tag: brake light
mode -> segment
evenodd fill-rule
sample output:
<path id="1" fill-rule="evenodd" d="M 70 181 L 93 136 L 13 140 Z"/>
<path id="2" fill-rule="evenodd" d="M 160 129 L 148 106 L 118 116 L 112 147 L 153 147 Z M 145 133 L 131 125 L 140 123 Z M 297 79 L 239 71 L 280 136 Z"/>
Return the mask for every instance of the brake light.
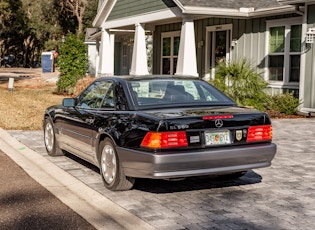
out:
<path id="1" fill-rule="evenodd" d="M 233 118 L 233 115 L 227 114 L 229 115 L 215 115 L 203 116 L 203 120 L 209 120 L 224 119 L 229 119 Z"/>
<path id="2" fill-rule="evenodd" d="M 185 131 L 181 131 L 177 132 L 148 132 L 144 138 L 141 144 L 142 147 L 153 148 L 157 148 L 155 149 L 162 148 L 169 148 L 180 147 L 184 147 L 188 146 L 187 140 L 186 133 Z"/>
<path id="3" fill-rule="evenodd" d="M 272 126 L 270 125 L 264 125 L 262 126 L 250 126 L 248 129 L 247 142 L 264 141 L 268 141 L 272 140 Z"/>

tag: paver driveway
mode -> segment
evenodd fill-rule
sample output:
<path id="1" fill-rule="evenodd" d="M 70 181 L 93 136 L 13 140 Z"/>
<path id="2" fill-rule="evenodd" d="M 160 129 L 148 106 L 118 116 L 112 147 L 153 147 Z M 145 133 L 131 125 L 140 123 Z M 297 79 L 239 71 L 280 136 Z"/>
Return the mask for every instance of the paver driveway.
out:
<path id="1" fill-rule="evenodd" d="M 278 151 L 271 167 L 250 171 L 244 176 L 237 180 L 227 180 L 223 181 L 216 178 L 205 177 L 201 178 L 192 178 L 181 181 L 172 181 L 139 179 L 133 190 L 121 192 L 110 192 L 104 188 L 100 177 L 96 168 L 73 157 L 68 156 L 53 158 L 47 156 L 43 144 L 43 136 L 41 131 L 10 131 L 9 133 L 26 145 L 85 183 L 119 205 L 158 229 L 304 229 L 315 229 L 315 118 L 307 119 L 293 119 L 273 120 L 274 141 L 278 146 Z"/>

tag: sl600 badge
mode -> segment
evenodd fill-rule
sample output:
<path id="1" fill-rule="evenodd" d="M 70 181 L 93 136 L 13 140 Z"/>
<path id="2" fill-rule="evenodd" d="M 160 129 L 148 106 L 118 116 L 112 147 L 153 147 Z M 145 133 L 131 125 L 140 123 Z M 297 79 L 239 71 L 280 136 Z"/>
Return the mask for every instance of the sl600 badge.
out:
<path id="1" fill-rule="evenodd" d="M 189 125 L 172 125 L 171 127 L 170 125 L 170 130 L 187 129 L 189 128 Z"/>

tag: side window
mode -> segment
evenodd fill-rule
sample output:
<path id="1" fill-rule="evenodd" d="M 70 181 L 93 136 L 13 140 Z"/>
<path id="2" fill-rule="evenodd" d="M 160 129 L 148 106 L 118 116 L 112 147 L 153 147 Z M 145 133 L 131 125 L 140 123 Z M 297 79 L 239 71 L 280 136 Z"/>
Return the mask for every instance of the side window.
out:
<path id="1" fill-rule="evenodd" d="M 161 44 L 162 44 L 161 51 L 161 74 L 172 74 L 176 73 L 176 69 L 178 56 L 180 39 L 180 31 L 176 31 L 174 32 L 170 32 L 162 33 L 162 37 Z"/>
<path id="2" fill-rule="evenodd" d="M 86 108 L 100 108 L 103 102 L 103 100 L 105 96 L 111 87 L 112 83 L 113 82 L 95 82 L 91 85 L 84 91 L 79 95 L 78 100 L 77 106 L 79 107 Z"/>
<path id="3" fill-rule="evenodd" d="M 121 84 L 117 83 L 114 89 L 115 101 L 115 108 L 118 110 L 129 110 L 129 107 L 127 99 L 123 86 Z"/>
<path id="4" fill-rule="evenodd" d="M 113 86 L 112 84 L 105 95 L 104 99 L 102 103 L 101 108 L 108 109 L 114 109 L 115 105 L 114 100 L 114 95 Z"/>
<path id="5" fill-rule="evenodd" d="M 284 80 L 283 79 L 284 57 L 284 53 L 285 49 L 284 50 L 285 42 L 285 27 L 283 26 L 279 26 L 277 27 L 272 27 L 268 30 L 270 30 L 269 45 L 269 80 L 280 81 Z"/>
<path id="6" fill-rule="evenodd" d="M 268 69 L 265 73 L 265 79 L 269 81 L 269 86 L 272 94 L 284 92 L 287 90 L 292 91 L 298 96 L 298 91 L 300 79 L 300 70 L 303 42 L 302 37 L 302 17 L 296 17 L 292 18 L 268 20 L 266 25 L 266 54 L 265 65 Z"/>

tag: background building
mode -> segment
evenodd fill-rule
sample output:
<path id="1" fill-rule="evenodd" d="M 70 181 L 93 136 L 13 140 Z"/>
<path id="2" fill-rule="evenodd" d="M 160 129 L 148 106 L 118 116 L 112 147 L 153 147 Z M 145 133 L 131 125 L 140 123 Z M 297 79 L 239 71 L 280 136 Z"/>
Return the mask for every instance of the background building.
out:
<path id="1" fill-rule="evenodd" d="M 315 27 L 315 1 L 265 0 L 266 1 L 240 0 L 231 1 L 227 0 L 214 1 L 200 0 L 195 1 L 185 0 L 142 0 L 140 5 L 139 0 L 108 0 L 99 2 L 98 13 L 93 24 L 100 30 L 92 36 L 99 44 L 98 55 L 97 75 L 126 74 L 139 75 L 148 74 L 147 59 L 146 35 L 151 35 L 153 39 L 152 73 L 161 74 L 195 75 L 208 80 L 214 73 L 216 62 L 222 60 L 230 60 L 247 57 L 256 67 L 263 71 L 265 79 L 269 82 L 270 93 L 275 94 L 293 90 L 302 101 L 301 112 L 315 112 L 315 56 L 313 44 L 311 38 L 311 28 Z"/>

